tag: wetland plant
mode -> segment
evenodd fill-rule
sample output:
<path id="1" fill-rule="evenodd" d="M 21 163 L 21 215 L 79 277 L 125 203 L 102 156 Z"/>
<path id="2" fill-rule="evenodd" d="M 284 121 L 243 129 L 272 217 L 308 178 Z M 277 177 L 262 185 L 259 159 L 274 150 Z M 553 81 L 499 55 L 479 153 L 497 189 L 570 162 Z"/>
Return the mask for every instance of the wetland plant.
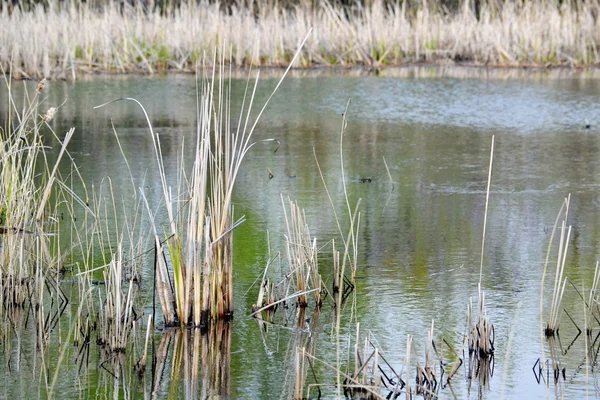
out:
<path id="1" fill-rule="evenodd" d="M 305 213 L 299 206 L 288 197 L 287 203 L 281 194 L 281 199 L 287 231 L 285 238 L 286 244 L 285 259 L 287 266 L 287 271 L 278 283 L 271 282 L 267 272 L 275 260 L 279 260 L 280 270 L 281 266 L 280 252 L 274 257 L 270 257 L 263 273 L 257 301 L 252 308 L 252 316 L 258 315 L 260 318 L 271 321 L 274 314 L 280 304 L 287 309 L 289 301 L 295 299 L 296 308 L 298 312 L 297 319 L 297 324 L 299 328 L 303 327 L 305 322 L 306 307 L 308 307 L 310 293 L 314 294 L 316 312 L 322 306 L 324 289 L 318 266 L 318 251 L 316 238 L 311 237 Z"/>
<path id="2" fill-rule="evenodd" d="M 297 304 L 299 307 L 304 308 L 308 306 L 308 301 L 306 292 L 312 289 L 320 289 L 313 292 L 315 298 L 316 308 L 321 307 L 322 303 L 321 293 L 322 281 L 319 272 L 317 256 L 317 245 L 316 238 L 311 237 L 305 213 L 297 204 L 288 198 L 287 209 L 282 195 L 281 197 L 287 230 L 286 241 L 286 253 L 289 270 L 295 284 L 296 292 L 301 293 L 298 297 Z"/>
<path id="3" fill-rule="evenodd" d="M 436 364 L 435 360 L 437 351 L 433 339 L 434 322 L 432 321 L 431 329 L 428 331 L 425 346 L 425 362 L 423 366 L 417 359 L 416 374 L 416 395 L 422 394 L 427 399 L 437 397 L 438 381 L 436 377 Z"/>
<path id="4" fill-rule="evenodd" d="M 491 324 L 487 318 L 487 314 L 485 304 L 485 296 L 484 292 L 480 290 L 479 293 L 477 307 L 477 319 L 473 325 L 471 322 L 473 320 L 472 299 L 470 299 L 468 307 L 468 314 L 469 326 L 472 326 L 469 336 L 468 346 L 469 348 L 469 354 L 476 358 L 480 359 L 493 357 L 494 351 L 494 341 L 495 337 L 493 324 Z"/>
<path id="5" fill-rule="evenodd" d="M 595 266 L 594 275 L 587 302 L 586 303 L 586 313 L 585 320 L 586 324 L 585 328 L 588 335 L 592 335 L 592 325 L 594 320 L 596 323 L 600 324 L 598 318 L 600 314 L 597 291 L 600 280 L 600 262 L 597 261 Z"/>
<path id="6" fill-rule="evenodd" d="M 2 71 L 7 91 L 8 105 L 6 126 L 0 128 L 0 298 L 3 305 L 0 309 L 0 320 L 19 321 L 14 318 L 16 309 L 27 309 L 27 315 L 35 315 L 38 334 L 38 346 L 42 349 L 47 342 L 49 332 L 54 329 L 68 302 L 60 286 L 61 277 L 65 267 L 65 253 L 60 247 L 61 240 L 58 227 L 61 220 L 60 206 L 69 202 L 82 202 L 65 184 L 57 167 L 68 153 L 65 149 L 75 132 L 71 128 L 60 140 L 48 123 L 52 117 L 39 115 L 40 98 L 45 86 L 45 80 L 40 81 L 32 95 L 26 92 L 22 110 L 18 108 L 12 93 L 12 79 Z M 55 160 L 51 163 L 46 153 L 51 147 L 47 145 L 45 135 L 49 135 L 55 139 L 59 147 Z"/>
<path id="7" fill-rule="evenodd" d="M 571 227 L 566 225 L 567 221 L 570 201 L 570 193 L 563 202 L 556 219 L 550 238 L 543 271 L 540 294 L 540 308 L 542 312 L 543 306 L 544 283 L 548 267 L 549 259 L 555 233 L 561 216 L 564 214 L 560 227 L 560 234 L 558 246 L 556 266 L 553 285 L 551 304 L 550 308 L 543 331 L 547 338 L 559 334 L 559 321 L 561 304 L 567 280 L 564 276 L 564 270 L 566 262 L 567 250 L 571 232 Z"/>
<path id="8" fill-rule="evenodd" d="M 99 301 L 102 305 L 100 315 L 100 329 L 98 342 L 109 351 L 117 353 L 124 352 L 129 341 L 129 336 L 136 323 L 138 317 L 135 312 L 133 303 L 137 289 L 137 286 L 131 277 L 127 288 L 123 284 L 124 278 L 121 245 L 108 266 L 108 271 L 104 271 L 104 277 L 106 289 L 106 299 Z"/>
<path id="9" fill-rule="evenodd" d="M 374 71 L 384 66 L 415 62 L 432 62 L 443 60 L 489 65 L 544 67 L 561 65 L 574 67 L 599 63 L 598 37 L 600 5 L 596 1 L 578 0 L 570 2 L 555 1 L 516 2 L 509 0 L 400 2 L 396 1 L 375 1 L 343 2 L 331 1 L 262 3 L 228 2 L 226 8 L 223 3 L 204 1 L 164 1 L 174 7 L 150 9 L 142 2 L 124 4 L 106 1 L 64 3 L 56 0 L 45 1 L 43 11 L 35 0 L 9 2 L 4 6 L 13 10 L 0 12 L 0 63 L 7 65 L 12 59 L 17 76 L 24 78 L 50 76 L 75 79 L 79 73 L 98 71 L 124 73 L 138 71 L 151 74 L 169 68 L 178 71 L 193 71 L 197 62 L 218 43 L 224 42 L 233 44 L 231 62 L 238 67 L 262 65 L 278 66 L 287 65 L 293 58 L 295 48 L 307 26 L 315 26 L 315 37 L 295 62 L 296 67 L 363 65 Z M 21 34 L 35 31 L 34 36 Z"/>
<path id="10" fill-rule="evenodd" d="M 154 130 L 145 109 L 136 99 L 128 98 L 122 100 L 132 101 L 140 106 L 147 121 L 152 141 L 158 174 L 160 178 L 166 222 L 164 245 L 156 217 L 142 192 L 143 199 L 150 217 L 155 243 L 155 282 L 165 322 L 169 326 L 206 326 L 209 320 L 232 318 L 233 314 L 233 245 L 232 236 L 234 228 L 244 221 L 244 216 L 234 222 L 232 198 L 235 182 L 246 154 L 257 142 L 252 142 L 252 135 L 263 113 L 300 51 L 299 49 L 290 65 L 257 115 L 252 120 L 252 111 L 258 80 L 258 76 L 252 88 L 248 79 L 237 124 L 233 122 L 231 106 L 231 66 L 227 72 L 224 56 L 213 55 L 213 67 L 210 76 L 205 64 L 197 86 L 197 130 L 194 145 L 194 158 L 191 173 L 186 174 L 183 165 L 179 171 L 178 183 L 174 190 L 167 178 L 159 136 Z M 180 199 L 184 199 L 184 205 L 180 206 Z M 301 45 L 307 40 L 308 34 Z"/>

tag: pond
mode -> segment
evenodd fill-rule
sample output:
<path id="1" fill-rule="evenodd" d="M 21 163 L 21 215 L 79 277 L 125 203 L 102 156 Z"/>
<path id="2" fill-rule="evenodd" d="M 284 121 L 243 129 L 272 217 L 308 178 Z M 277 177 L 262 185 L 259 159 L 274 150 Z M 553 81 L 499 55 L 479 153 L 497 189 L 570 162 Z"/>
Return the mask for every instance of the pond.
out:
<path id="1" fill-rule="evenodd" d="M 438 352 L 437 362 L 454 363 L 457 353 L 468 358 L 464 343 L 469 299 L 477 303 L 490 150 L 494 136 L 494 156 L 487 217 L 481 287 L 485 293 L 487 317 L 495 329 L 493 372 L 489 378 L 469 377 L 467 358 L 452 379 L 452 386 L 439 389 L 439 398 L 529 398 L 598 396 L 597 362 L 599 322 L 591 323 L 592 336 L 576 335 L 584 326 L 585 305 L 579 293 L 588 298 L 600 249 L 600 78 L 596 72 L 538 72 L 473 70 L 421 67 L 372 75 L 332 73 L 298 73 L 286 78 L 258 123 L 254 140 L 278 139 L 253 146 L 244 162 L 234 193 L 235 215 L 247 218 L 234 234 L 234 281 L 235 317 L 224 334 L 227 356 L 211 366 L 223 369 L 221 397 L 234 399 L 291 397 L 295 378 L 291 357 L 299 343 L 309 343 L 316 357 L 335 365 L 334 310 L 327 300 L 320 315 L 300 327 L 282 317 L 267 327 L 249 316 L 270 253 L 284 252 L 286 231 L 281 195 L 289 197 L 305 210 L 307 223 L 320 248 L 324 283 L 331 285 L 331 239 L 340 235 L 317 163 L 346 233 L 350 222 L 344 197 L 344 182 L 352 205 L 359 200 L 360 222 L 356 286 L 343 312 L 341 337 L 345 351 L 359 321 L 362 334 L 375 340 L 380 353 L 398 373 L 405 363 L 407 335 L 414 341 L 407 370 L 413 387 L 417 362 L 424 364 L 427 334 L 434 322 L 433 338 Z M 76 130 L 68 149 L 88 189 L 112 183 L 117 203 L 132 211 L 131 188 L 144 186 L 149 203 L 155 208 L 160 202 L 161 191 L 148 127 L 139 106 L 123 101 L 95 110 L 94 106 L 122 97 L 134 97 L 143 104 L 160 139 L 168 179 L 176 181 L 180 163 L 190 166 L 196 125 L 196 86 L 194 76 L 97 76 L 73 83 L 49 82 L 40 109 L 63 104 L 50 124 L 60 138 L 72 126 Z M 30 326 L 2 340 L 1 395 L 45 396 L 46 382 L 54 380 L 60 398 L 85 398 L 95 396 L 140 397 L 154 389 L 158 397 L 207 396 L 206 388 L 193 386 L 170 358 L 161 383 L 155 384 L 155 371 L 143 382 L 127 371 L 118 386 L 95 343 L 91 344 L 89 364 L 80 369 L 74 345 L 66 346 L 69 317 L 64 318 L 41 368 Z M 552 296 L 556 258 L 554 249 L 543 288 L 544 263 L 556 215 L 570 193 L 568 224 L 572 226 L 564 272 L 569 281 L 561 307 L 559 344 L 549 343 L 542 333 Z M 152 313 L 152 271 L 150 263 L 141 270 L 140 301 L 144 316 Z M 259 81 L 253 116 L 257 114 L 278 81 L 268 73 Z M 321 364 L 308 374 L 307 382 L 334 383 L 336 375 Z M 246 80 L 233 79 L 232 110 L 237 117 Z M 543 368 L 540 383 L 536 361 L 555 352 L 560 375 L 555 381 L 551 362 Z M 0 126 L 4 126 L 7 113 L 6 86 L 0 92 Z M 340 133 L 345 106 L 347 125 L 343 141 L 344 172 L 340 165 Z M 64 291 L 77 291 L 70 276 L 63 277 Z M 158 329 L 153 335 L 156 342 L 175 333 Z M 14 82 L 14 98 L 23 99 L 23 84 Z M 335 389 L 321 388 L 324 398 L 334 398 Z M 540 291 L 544 291 L 544 313 L 540 317 Z M 139 324 L 142 345 L 146 322 Z M 173 340 L 201 340 L 188 331 L 189 338 Z M 47 143 L 57 148 L 50 134 Z M 65 166 L 64 177 L 73 171 Z"/>

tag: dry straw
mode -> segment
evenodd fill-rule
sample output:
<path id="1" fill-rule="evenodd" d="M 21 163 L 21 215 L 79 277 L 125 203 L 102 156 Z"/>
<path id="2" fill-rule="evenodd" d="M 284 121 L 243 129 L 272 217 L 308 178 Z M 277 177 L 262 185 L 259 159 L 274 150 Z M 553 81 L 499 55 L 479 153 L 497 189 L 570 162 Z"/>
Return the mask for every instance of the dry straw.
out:
<path id="1" fill-rule="evenodd" d="M 293 65 L 297 67 L 320 65 L 350 66 L 358 64 L 373 68 L 410 62 L 465 61 L 482 65 L 529 66 L 564 65 L 573 66 L 600 63 L 598 47 L 600 43 L 600 5 L 595 1 L 535 1 L 489 0 L 479 1 L 461 0 L 451 11 L 437 1 L 417 2 L 385 2 L 380 0 L 349 6 L 327 1 L 305 2 L 290 7 L 255 1 L 252 8 L 236 2 L 225 7 L 219 2 L 183 1 L 171 11 L 150 10 L 140 7 L 123 6 L 111 1 L 99 7 L 89 2 L 61 2 L 50 0 L 46 6 L 16 7 L 10 13 L 6 8 L 0 12 L 0 62 L 5 65 L 12 59 L 16 76 L 27 77 L 56 75 L 73 79 L 78 73 L 100 70 L 114 72 L 140 71 L 150 73 L 166 69 L 192 71 L 204 53 L 209 53 L 223 42 L 232 44 L 231 62 L 238 66 L 259 65 L 284 66 L 292 60 L 296 47 L 310 26 L 314 27 L 314 34 Z"/>

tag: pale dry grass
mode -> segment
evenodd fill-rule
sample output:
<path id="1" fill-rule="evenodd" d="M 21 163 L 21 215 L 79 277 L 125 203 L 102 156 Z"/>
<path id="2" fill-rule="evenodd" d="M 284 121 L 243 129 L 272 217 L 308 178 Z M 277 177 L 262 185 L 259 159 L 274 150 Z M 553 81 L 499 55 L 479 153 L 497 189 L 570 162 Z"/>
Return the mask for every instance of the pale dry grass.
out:
<path id="1" fill-rule="evenodd" d="M 60 5 L 52 0 L 45 11 L 39 6 L 31 12 L 14 11 L 10 14 L 6 8 L 0 14 L 0 60 L 6 68 L 11 60 L 15 76 L 40 76 L 75 77 L 79 72 L 96 71 L 126 72 L 131 71 L 154 72 L 165 69 L 193 71 L 195 63 L 224 42 L 232 45 L 232 63 L 238 66 L 257 65 L 281 66 L 289 63 L 297 46 L 311 26 L 315 30 L 294 67 L 308 67 L 319 65 L 349 66 L 358 64 L 371 67 L 412 62 L 463 61 L 479 64 L 504 65 L 585 65 L 599 63 L 598 45 L 600 38 L 599 6 L 592 2 L 577 2 L 570 6 L 565 2 L 559 6 L 557 2 L 495 2 L 493 8 L 484 4 L 476 15 L 469 2 L 463 2 L 454 13 L 435 6 L 410 8 L 400 5 L 384 5 L 380 0 L 367 7 L 342 8 L 323 1 L 313 8 L 299 6 L 287 9 L 264 7 L 255 10 L 233 5 L 230 14 L 223 13 L 219 4 L 184 2 L 180 8 L 166 16 L 133 8 L 123 10 L 111 2 L 100 11 L 81 4 Z"/>

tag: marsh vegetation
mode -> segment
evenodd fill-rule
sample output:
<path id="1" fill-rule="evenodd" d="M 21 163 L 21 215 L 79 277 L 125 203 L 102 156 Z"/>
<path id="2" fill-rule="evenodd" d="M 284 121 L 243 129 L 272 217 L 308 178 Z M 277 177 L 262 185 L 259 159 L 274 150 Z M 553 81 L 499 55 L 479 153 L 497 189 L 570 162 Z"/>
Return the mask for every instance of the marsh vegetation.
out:
<path id="1" fill-rule="evenodd" d="M 323 66 L 349 67 L 362 66 L 375 71 L 385 66 L 415 63 L 465 63 L 490 66 L 561 66 L 578 67 L 600 63 L 600 6 L 595 1 L 490 1 L 484 0 L 438 1 L 399 1 L 331 2 L 327 1 L 251 2 L 165 1 L 157 2 L 67 1 L 40 1 L 4 2 L 0 14 L 0 60 L 6 71 L 11 62 L 13 76 L 23 78 L 55 77 L 74 80 L 83 73 L 97 72 L 124 73 L 128 72 L 159 73 L 167 70 L 193 72 L 197 64 L 216 47 L 228 42 L 232 52 L 231 62 L 235 67 L 260 66 L 287 66 L 304 34 L 312 27 L 315 31 L 292 66 L 300 68 Z"/>

